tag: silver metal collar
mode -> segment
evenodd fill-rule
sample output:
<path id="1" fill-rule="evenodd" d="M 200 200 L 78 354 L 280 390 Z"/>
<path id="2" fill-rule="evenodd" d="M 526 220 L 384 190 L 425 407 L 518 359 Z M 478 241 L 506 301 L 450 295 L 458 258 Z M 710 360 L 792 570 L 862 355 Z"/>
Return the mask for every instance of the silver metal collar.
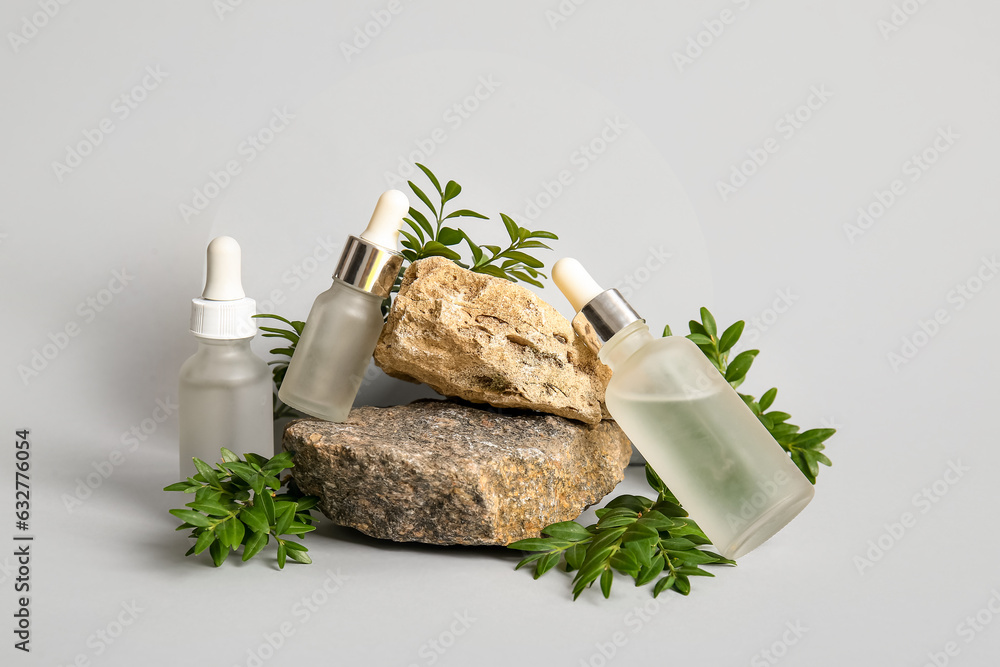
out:
<path id="1" fill-rule="evenodd" d="M 609 289 L 599 294 L 586 304 L 572 320 L 572 325 L 575 331 L 593 351 L 597 352 L 605 343 L 626 326 L 642 319 L 620 293 L 617 289 Z"/>
<path id="2" fill-rule="evenodd" d="M 397 252 L 370 242 L 355 236 L 350 236 L 341 256 L 333 277 L 341 280 L 357 288 L 385 298 L 391 292 L 404 258 Z"/>

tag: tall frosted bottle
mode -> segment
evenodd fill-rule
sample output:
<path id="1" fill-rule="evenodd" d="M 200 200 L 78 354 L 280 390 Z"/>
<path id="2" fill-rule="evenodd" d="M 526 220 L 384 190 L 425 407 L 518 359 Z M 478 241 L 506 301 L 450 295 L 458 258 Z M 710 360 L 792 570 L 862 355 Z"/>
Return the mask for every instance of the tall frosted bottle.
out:
<path id="1" fill-rule="evenodd" d="M 737 558 L 756 548 L 792 520 L 812 500 L 814 488 L 730 385 L 692 341 L 682 337 L 653 337 L 645 323 L 616 290 L 602 290 L 577 261 L 566 257 L 555 264 L 552 278 L 578 312 L 573 325 L 613 373 L 605 394 L 608 410 L 645 459 L 656 471 L 719 550 L 727 558 Z"/>
<path id="2" fill-rule="evenodd" d="M 246 297 L 241 284 L 241 250 L 234 238 L 222 236 L 215 239 L 208 245 L 206 285 L 202 297 L 192 300 L 191 329 L 198 342 L 198 351 L 181 366 L 179 381 L 180 471 L 182 478 L 196 474 L 192 456 L 210 463 L 219 461 L 222 446 L 240 453 L 250 452 L 270 457 L 274 449 L 272 410 L 271 374 L 265 362 L 251 351 L 250 344 L 256 333 L 254 300 Z"/>
<path id="3" fill-rule="evenodd" d="M 396 250 L 399 232 L 409 208 L 407 197 L 397 190 L 388 190 L 380 196 L 367 228 L 358 237 L 350 236 L 339 261 L 331 288 L 317 296 L 279 391 L 279 398 L 285 403 L 312 416 L 341 423 L 347 418 L 360 387 L 383 326 L 382 303 L 389 294 L 402 264 L 402 257 Z"/>

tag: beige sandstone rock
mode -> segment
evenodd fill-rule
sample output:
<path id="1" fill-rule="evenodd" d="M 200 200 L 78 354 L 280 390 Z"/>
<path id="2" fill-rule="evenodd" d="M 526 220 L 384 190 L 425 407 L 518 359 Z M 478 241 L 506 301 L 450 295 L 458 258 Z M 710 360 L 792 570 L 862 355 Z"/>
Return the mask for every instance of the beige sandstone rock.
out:
<path id="1" fill-rule="evenodd" d="M 557 310 L 530 291 L 509 281 L 465 270 L 446 259 L 437 257 L 419 261 L 409 266 L 374 354 L 376 364 L 392 377 L 427 384 L 440 394 L 498 406 L 536 410 L 595 424 L 602 420 L 604 393 L 611 372 L 575 334 L 570 323 Z"/>

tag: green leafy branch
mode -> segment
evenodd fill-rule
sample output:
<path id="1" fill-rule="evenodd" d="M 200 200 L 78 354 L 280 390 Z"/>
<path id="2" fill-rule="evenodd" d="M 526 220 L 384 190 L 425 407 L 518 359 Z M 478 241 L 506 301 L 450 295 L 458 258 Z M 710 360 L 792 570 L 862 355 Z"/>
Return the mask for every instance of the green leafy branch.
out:
<path id="1" fill-rule="evenodd" d="M 297 497 L 289 493 L 278 493 L 282 485 L 279 476 L 283 470 L 294 467 L 291 453 L 283 452 L 270 459 L 254 454 L 245 454 L 243 459 L 228 449 L 221 448 L 222 462 L 214 467 L 197 458 L 192 459 L 198 471 L 195 476 L 168 486 L 163 490 L 194 494 L 194 500 L 185 505 L 186 509 L 173 509 L 169 512 L 183 522 L 176 530 L 191 529 L 190 537 L 196 540 L 185 556 L 196 555 L 208 550 L 216 567 L 221 566 L 231 552 L 243 547 L 242 561 L 247 561 L 262 551 L 273 538 L 277 546 L 277 564 L 282 570 L 288 558 L 306 564 L 311 563 L 307 548 L 283 535 L 300 536 L 315 529 L 310 511 L 317 503 L 317 498 L 310 496 Z"/>
<path id="2" fill-rule="evenodd" d="M 415 165 L 425 174 L 439 197 L 438 206 L 414 181 L 408 181 L 409 187 L 429 210 L 432 219 L 413 206 L 409 208 L 409 217 L 404 219 L 411 231 L 401 230 L 404 259 L 411 263 L 427 257 L 440 256 L 452 260 L 461 267 L 515 282 L 521 281 L 543 288 L 539 278 L 548 278 L 541 270 L 545 263 L 526 251 L 551 248 L 539 239 L 557 240 L 559 236 L 547 231 L 532 231 L 520 226 L 508 215 L 499 213 L 511 243 L 507 248 L 489 244 L 476 244 L 466 231 L 445 225 L 445 221 L 462 217 L 490 219 L 484 215 L 468 209 L 459 209 L 446 213 L 446 205 L 462 192 L 462 186 L 450 179 L 444 187 L 430 169 L 419 163 Z M 464 262 L 462 256 L 456 249 L 463 241 L 468 245 L 472 258 L 470 263 Z M 398 291 L 404 265 L 393 291 Z"/>
<path id="3" fill-rule="evenodd" d="M 791 415 L 780 411 L 768 411 L 777 396 L 777 388 L 770 388 L 757 400 L 750 394 L 738 393 L 774 438 L 790 456 L 793 462 L 814 485 L 819 473 L 819 463 L 830 467 L 833 462 L 822 452 L 825 448 L 824 442 L 837 431 L 832 428 L 817 428 L 799 432 L 799 427 L 789 422 Z M 744 321 L 738 321 L 727 328 L 719 336 L 714 316 L 705 308 L 701 308 L 701 321 L 691 320 L 689 324 L 690 333 L 685 337 L 695 343 L 731 385 L 735 388 L 740 386 L 760 350 L 747 350 L 739 353 L 730 362 L 727 357 L 742 335 L 745 325 Z M 664 337 L 672 334 L 668 325 L 663 332 Z"/>
<path id="4" fill-rule="evenodd" d="M 287 359 L 279 359 L 268 362 L 271 367 L 274 385 L 273 402 L 273 419 L 275 420 L 285 417 L 302 417 L 302 413 L 283 403 L 278 397 L 278 393 L 288 368 L 290 362 L 305 325 L 303 321 L 291 321 L 281 316 L 274 314 L 256 314 L 254 318 L 272 319 L 286 324 L 289 328 L 268 327 L 260 326 L 263 338 L 284 338 L 287 342 L 287 346 L 271 349 L 270 353 L 287 357 Z"/>
<path id="5" fill-rule="evenodd" d="M 711 543 L 648 464 L 646 470 L 647 481 L 658 494 L 656 502 L 642 496 L 620 495 L 597 511 L 598 523 L 585 527 L 574 520 L 548 525 L 542 532 L 546 537 L 525 539 L 511 544 L 508 548 L 536 552 L 521 560 L 516 569 L 535 563 L 534 578 L 538 578 L 561 562 L 565 571 L 576 573 L 573 579 L 573 599 L 577 598 L 597 580 L 605 598 L 609 598 L 615 572 L 633 578 L 637 587 L 657 581 L 653 588 L 654 597 L 670 588 L 686 596 L 690 591 L 690 576 L 715 576 L 699 566 L 707 564 L 736 564 L 731 560 L 700 547 Z"/>

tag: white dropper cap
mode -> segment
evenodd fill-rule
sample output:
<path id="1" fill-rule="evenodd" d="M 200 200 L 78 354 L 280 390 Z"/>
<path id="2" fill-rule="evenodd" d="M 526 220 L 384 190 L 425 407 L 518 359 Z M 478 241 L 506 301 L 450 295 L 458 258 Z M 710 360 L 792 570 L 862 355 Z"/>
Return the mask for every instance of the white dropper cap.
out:
<path id="1" fill-rule="evenodd" d="M 238 243 L 234 238 L 227 236 L 220 236 L 211 241 L 207 250 L 207 273 L 206 284 L 201 298 L 218 301 L 230 301 L 244 298 L 245 294 L 241 282 L 241 249 Z"/>
<path id="2" fill-rule="evenodd" d="M 587 346 L 596 352 L 600 350 L 601 346 L 622 330 L 636 322 L 643 322 L 641 318 L 616 289 L 603 290 L 578 261 L 571 258 L 563 258 L 556 262 L 552 270 L 552 279 L 577 312 L 572 321 L 574 330 Z"/>
<path id="3" fill-rule="evenodd" d="M 391 189 L 382 193 L 378 200 L 368 225 L 359 237 L 365 240 L 388 249 L 395 250 L 398 243 L 399 232 L 403 224 L 403 218 L 407 215 L 409 208 L 409 202 L 405 194 L 399 190 Z"/>
<path id="4" fill-rule="evenodd" d="M 552 270 L 552 278 L 555 284 L 571 304 L 574 310 L 578 312 L 595 297 L 605 291 L 592 277 L 578 260 L 566 257 L 556 262 Z"/>
<path id="5" fill-rule="evenodd" d="M 257 313 L 255 300 L 246 297 L 241 282 L 241 250 L 237 241 L 231 237 L 221 235 L 208 244 L 206 282 L 202 297 L 192 299 L 191 330 L 198 337 L 230 340 L 254 337 L 256 333 L 256 325 L 252 317 Z"/>

